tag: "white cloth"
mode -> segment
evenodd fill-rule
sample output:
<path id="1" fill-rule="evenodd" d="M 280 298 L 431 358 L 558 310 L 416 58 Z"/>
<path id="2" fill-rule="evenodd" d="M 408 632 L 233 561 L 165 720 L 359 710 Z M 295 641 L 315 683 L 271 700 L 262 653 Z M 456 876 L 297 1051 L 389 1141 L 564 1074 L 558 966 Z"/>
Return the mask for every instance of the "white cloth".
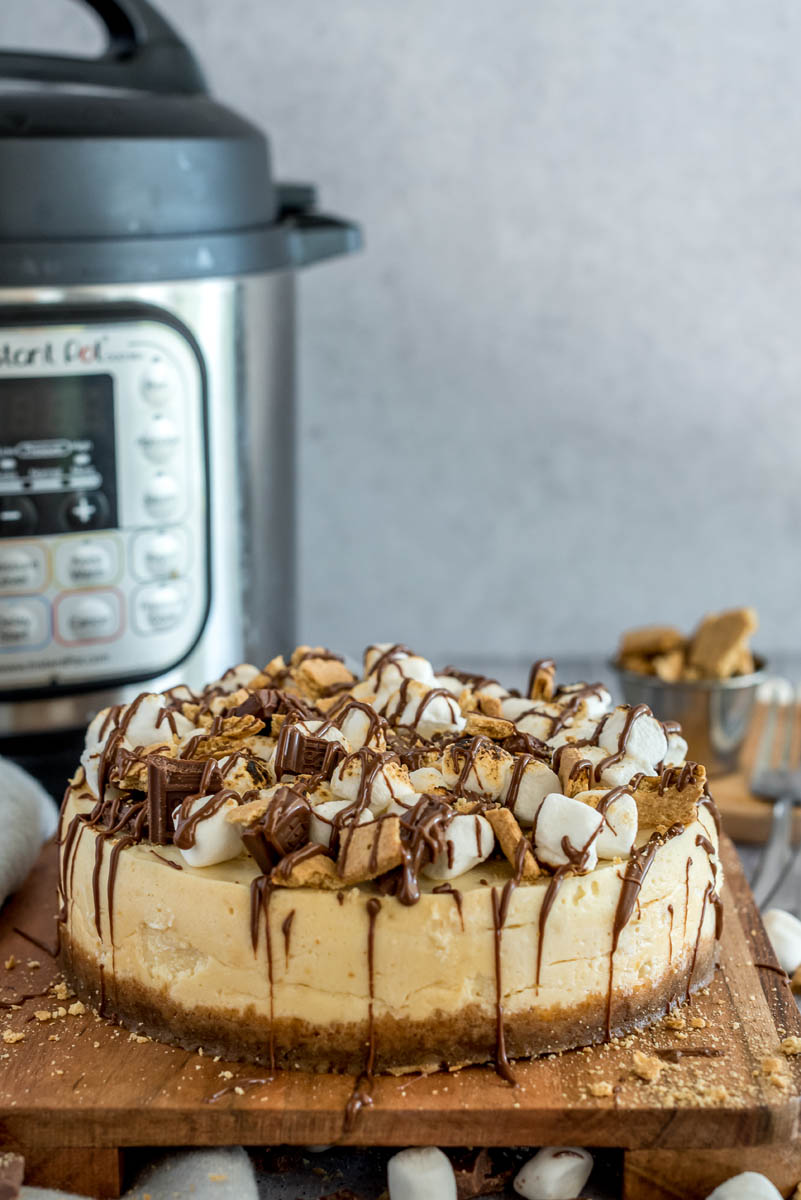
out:
<path id="1" fill-rule="evenodd" d="M 243 1147 L 179 1151 L 159 1156 L 141 1172 L 122 1200 L 140 1200 L 143 1195 L 149 1195 L 152 1200 L 202 1200 L 207 1197 L 216 1200 L 258 1200 L 258 1190 L 252 1162 Z M 86 1198 L 55 1190 L 24 1186 L 21 1192 L 22 1200 L 86 1200 Z"/>
<path id="2" fill-rule="evenodd" d="M 24 882 L 38 855 L 43 842 L 55 832 L 57 821 L 57 809 L 54 801 L 34 778 L 8 759 L 0 758 L 0 859 L 0 904 Z"/>

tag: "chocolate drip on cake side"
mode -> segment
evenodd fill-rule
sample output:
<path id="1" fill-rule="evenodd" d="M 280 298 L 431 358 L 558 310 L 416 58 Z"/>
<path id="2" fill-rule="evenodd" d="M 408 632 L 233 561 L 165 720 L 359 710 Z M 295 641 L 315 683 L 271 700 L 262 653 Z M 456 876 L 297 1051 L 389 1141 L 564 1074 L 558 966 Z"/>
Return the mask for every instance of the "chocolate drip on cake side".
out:
<path id="1" fill-rule="evenodd" d="M 381 909 L 381 901 L 376 897 L 371 897 L 366 903 L 368 922 L 367 951 L 368 993 L 368 1029 L 366 1059 L 362 1073 L 356 1079 L 353 1090 L 346 1104 L 343 1116 L 343 1128 L 346 1133 L 352 1131 L 363 1108 L 373 1106 L 372 1090 L 376 1057 L 375 1018 L 375 931 L 377 917 Z"/>
<path id="2" fill-rule="evenodd" d="M 611 1037 L 614 978 L 614 957 L 618 947 L 621 934 L 630 920 L 643 885 L 657 852 L 667 841 L 684 833 L 684 826 L 678 822 L 665 832 L 652 834 L 645 846 L 639 850 L 634 850 L 624 873 L 613 923 L 610 954 L 606 1012 L 606 1035 L 608 1041 Z"/>
<path id="3" fill-rule="evenodd" d="M 269 997 L 269 1063 L 271 1072 L 276 1069 L 274 1014 L 274 980 L 272 938 L 270 924 L 270 904 L 275 887 L 266 875 L 258 875 L 252 881 L 250 887 L 250 922 L 251 940 L 254 956 L 257 954 L 260 927 L 262 913 L 265 933 L 265 947 L 268 971 Z"/>
<path id="4" fill-rule="evenodd" d="M 494 936 L 495 995 L 496 1023 L 495 1048 L 495 1069 L 498 1075 L 513 1086 L 517 1086 L 517 1080 L 513 1072 L 507 1055 L 504 1020 L 502 971 L 502 947 L 503 931 L 507 918 L 512 895 L 517 885 L 514 878 L 505 883 L 501 891 L 496 886 L 491 889 Z"/>

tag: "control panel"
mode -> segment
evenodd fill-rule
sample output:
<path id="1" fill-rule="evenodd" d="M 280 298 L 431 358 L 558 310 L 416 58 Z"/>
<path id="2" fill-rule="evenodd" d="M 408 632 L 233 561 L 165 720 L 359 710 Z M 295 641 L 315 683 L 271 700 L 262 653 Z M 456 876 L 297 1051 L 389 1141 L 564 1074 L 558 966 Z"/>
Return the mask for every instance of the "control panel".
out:
<path id="1" fill-rule="evenodd" d="M 170 321 L 135 317 L 68 324 L 0 327 L 0 692 L 123 682 L 163 673 L 185 659 L 203 630 L 209 603 L 206 405 L 203 365 L 191 337 Z"/>

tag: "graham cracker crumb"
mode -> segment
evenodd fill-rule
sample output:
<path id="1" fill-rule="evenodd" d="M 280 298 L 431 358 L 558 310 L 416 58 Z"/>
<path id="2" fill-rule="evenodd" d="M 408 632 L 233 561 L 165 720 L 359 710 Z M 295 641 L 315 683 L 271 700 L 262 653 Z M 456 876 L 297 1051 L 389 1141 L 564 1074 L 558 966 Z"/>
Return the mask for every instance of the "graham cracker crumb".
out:
<path id="1" fill-rule="evenodd" d="M 17 964 L 15 957 L 12 953 L 5 961 L 4 966 L 7 971 L 12 971 Z"/>
<path id="2" fill-rule="evenodd" d="M 639 1050 L 634 1050 L 633 1073 L 643 1080 L 650 1083 L 657 1081 L 665 1065 L 658 1059 L 652 1056 L 645 1054 Z"/>
<path id="3" fill-rule="evenodd" d="M 680 1013 L 672 1013 L 664 1018 L 663 1024 L 669 1028 L 675 1030 L 684 1029 L 686 1023 L 684 1015 Z"/>
<path id="4" fill-rule="evenodd" d="M 71 1004 L 68 1010 L 69 1015 L 76 1016 L 84 1014 L 86 1010 L 84 1004 L 80 1001 L 76 1001 Z"/>
<path id="5" fill-rule="evenodd" d="M 610 1097 L 613 1093 L 613 1085 L 607 1081 L 600 1081 L 589 1085 L 589 1091 L 592 1096 L 599 1098 Z"/>
<path id="6" fill-rule="evenodd" d="M 10 1030 L 5 1030 L 2 1035 L 3 1041 L 7 1044 L 15 1044 L 23 1041 L 25 1036 L 24 1032 L 14 1032 Z"/>
<path id="7" fill-rule="evenodd" d="M 46 1022 L 52 1019 L 52 1015 L 50 1011 L 46 1010 L 36 1010 L 34 1014 L 37 1021 L 42 1022 Z"/>
<path id="8" fill-rule="evenodd" d="M 690 1019 L 690 1024 L 692 1028 L 698 1029 L 707 1028 L 707 1022 L 704 1017 L 696 1016 L 692 1016 Z"/>
<path id="9" fill-rule="evenodd" d="M 792 1056 L 801 1054 L 801 1037 L 795 1035 L 791 1035 L 783 1039 L 781 1046 L 782 1052 L 787 1056 Z"/>

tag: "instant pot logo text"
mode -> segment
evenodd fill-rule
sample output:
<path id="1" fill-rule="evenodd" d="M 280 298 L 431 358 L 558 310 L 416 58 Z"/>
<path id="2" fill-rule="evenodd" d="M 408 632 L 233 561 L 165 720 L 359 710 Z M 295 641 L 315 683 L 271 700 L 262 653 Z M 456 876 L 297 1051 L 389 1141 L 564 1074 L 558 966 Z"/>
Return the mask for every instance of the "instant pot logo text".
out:
<path id="1" fill-rule="evenodd" d="M 103 338 L 92 341 L 82 341 L 76 338 L 70 338 L 61 343 L 46 342 L 33 346 L 16 344 L 7 341 L 0 344 L 0 368 L 38 367 L 44 365 L 71 364 L 91 365 L 103 361 Z"/>

